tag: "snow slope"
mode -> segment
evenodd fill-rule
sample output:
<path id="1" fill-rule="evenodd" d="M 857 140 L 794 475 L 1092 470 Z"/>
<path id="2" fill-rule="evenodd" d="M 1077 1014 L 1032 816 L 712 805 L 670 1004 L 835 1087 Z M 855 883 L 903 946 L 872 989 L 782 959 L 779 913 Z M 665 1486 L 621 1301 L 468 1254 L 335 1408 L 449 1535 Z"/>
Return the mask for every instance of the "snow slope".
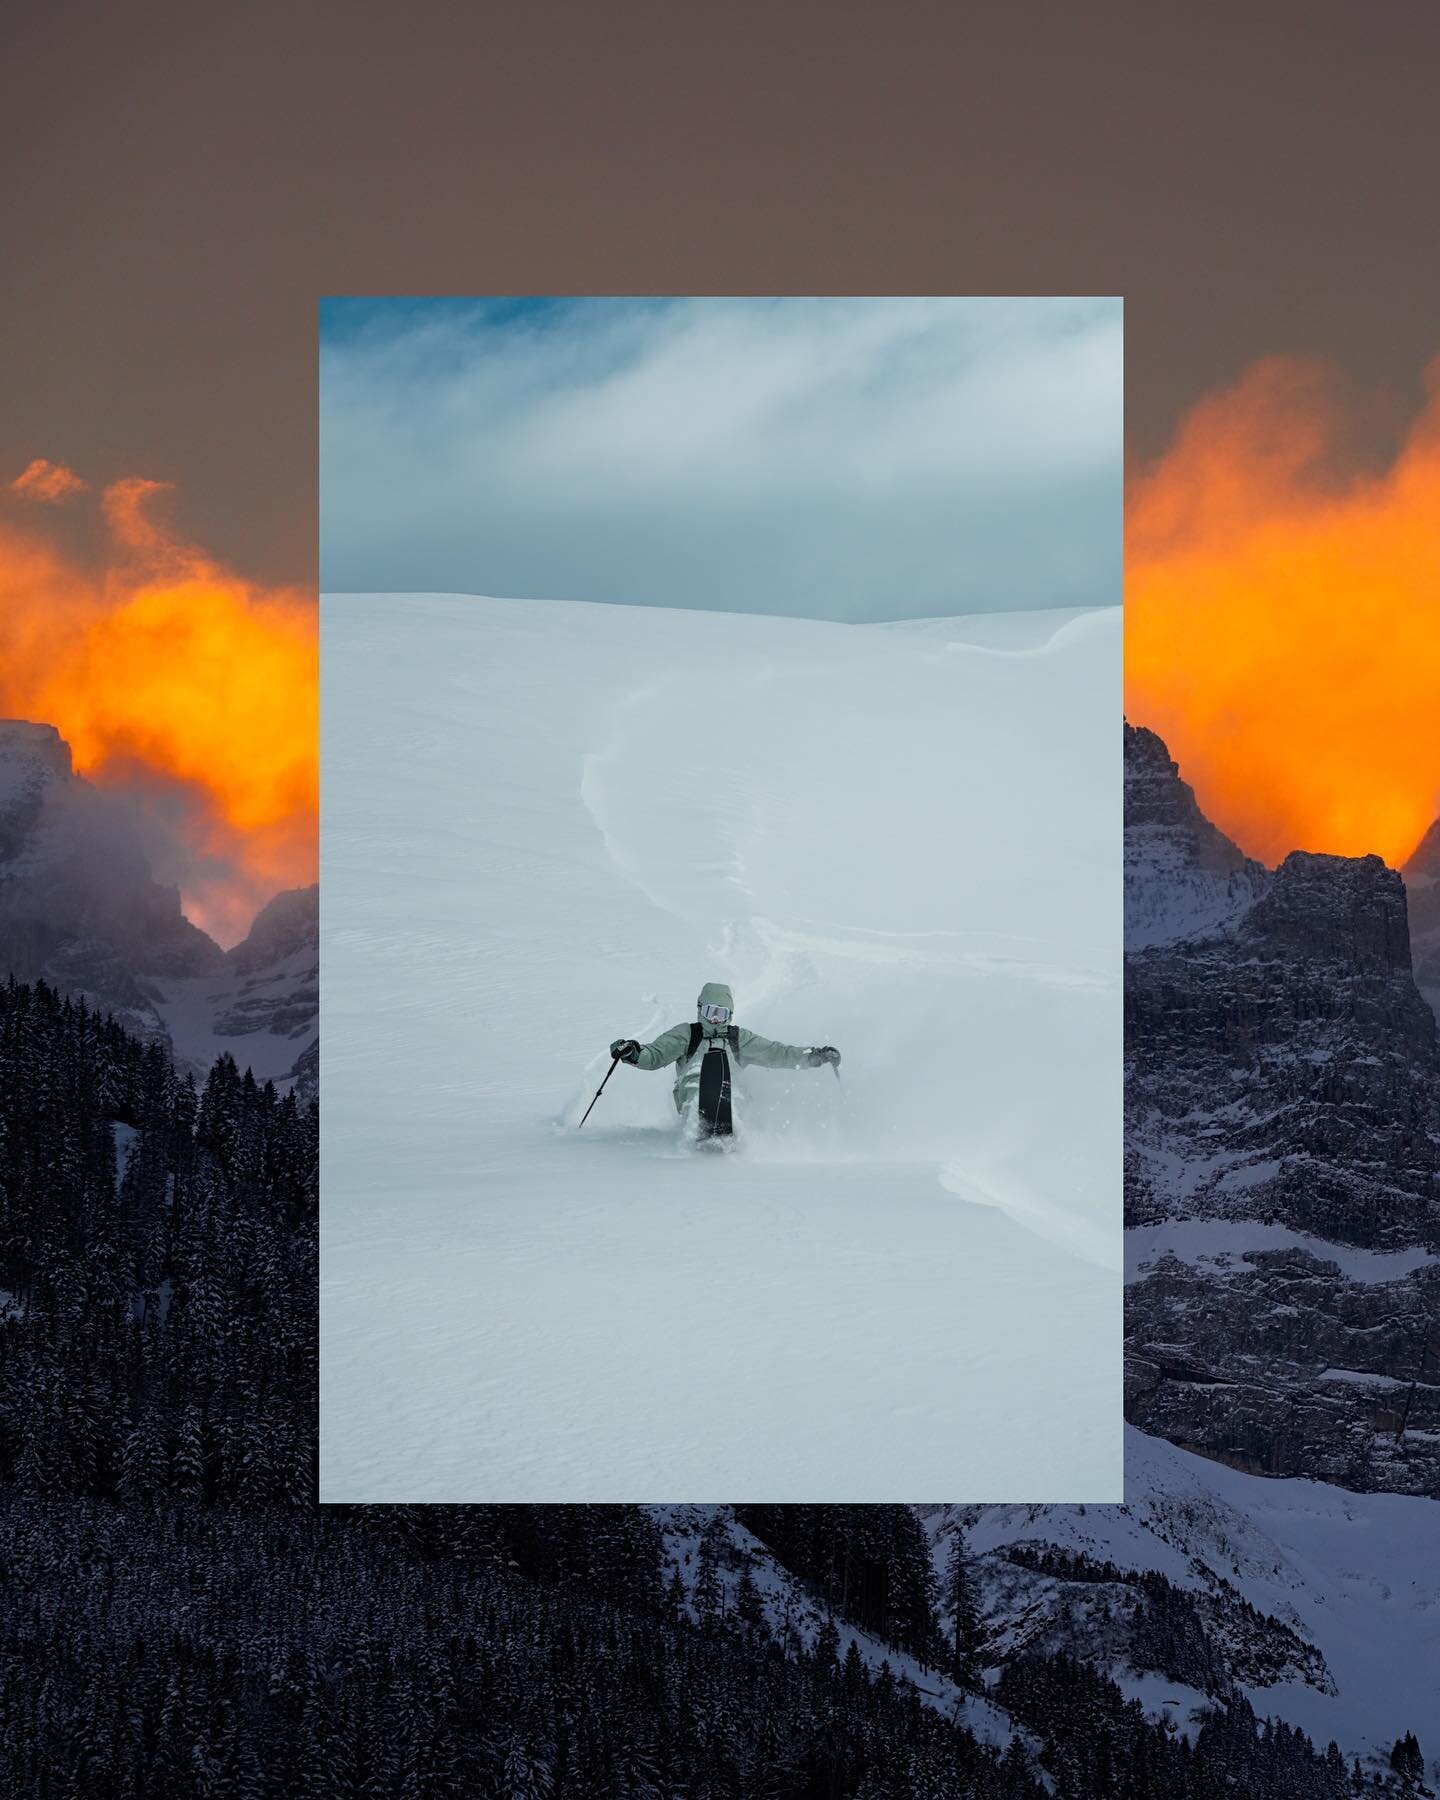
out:
<path id="1" fill-rule="evenodd" d="M 986 1577 L 993 1560 L 1014 1543 L 1053 1545 L 1131 1570 L 1155 1570 L 1187 1593 L 1214 1594 L 1225 1581 L 1263 1614 L 1276 1616 L 1323 1656 L 1323 1670 L 1314 1682 L 1292 1677 L 1263 1684 L 1241 1682 L 1258 1713 L 1300 1726 L 1322 1748 L 1333 1737 L 1348 1754 L 1379 1762 L 1404 1730 L 1417 1730 L 1427 1750 L 1440 1668 L 1440 1510 L 1432 1499 L 1392 1494 L 1360 1494 L 1307 1479 L 1259 1479 L 1127 1427 L 1127 1505 L 1092 1508 L 1062 1508 L 927 1509 L 943 1567 L 945 1526 L 956 1516 L 965 1522 L 987 1600 L 985 1625 L 994 1642 L 1018 1630 L 1058 1648 L 1072 1632 L 1070 1648 L 1095 1655 L 1082 1626 L 1064 1620 L 1071 1599 L 1060 1584 L 1037 1580 L 1027 1588 L 1023 1609 L 1008 1617 L 1001 1586 Z M 1181 1688 L 1152 1673 L 1144 1700 L 1154 1714 Z M 1140 1679 L 1111 1664 L 1109 1672 L 1124 1681 Z"/>
<path id="2" fill-rule="evenodd" d="M 741 1572 L 747 1569 L 757 1591 L 769 1634 L 790 1655 L 813 1653 L 821 1627 L 828 1618 L 837 1631 L 837 1658 L 843 1662 L 853 1641 L 866 1668 L 874 1675 L 887 1665 L 895 1676 L 912 1684 L 923 1703 L 972 1732 L 981 1741 L 1003 1752 L 1017 1735 L 1027 1749 L 1038 1755 L 1040 1742 L 984 1696 L 958 1688 L 942 1671 L 834 1614 L 808 1585 L 783 1565 L 763 1542 L 735 1519 L 731 1505 L 673 1504 L 649 1508 L 662 1536 L 662 1565 L 667 1583 L 677 1570 L 693 1617 L 701 1538 L 710 1517 L 719 1514 L 724 1532 L 716 1569 L 722 1615 L 734 1612 Z"/>
<path id="3" fill-rule="evenodd" d="M 1120 1493 L 1120 841 L 1119 610 L 1014 626 L 943 621 L 913 632 L 764 617 L 443 596 L 345 596 L 322 604 L 323 760 L 322 1497 L 327 1500 L 650 1500 L 740 1492 L 753 1500 L 890 1500 L 945 1492 L 992 1500 L 1113 1499 Z M 732 1155 L 699 1156 L 679 1142 L 667 1074 L 619 1069 L 582 1133 L 574 1129 L 622 1033 L 646 1039 L 693 1012 L 704 979 L 730 981 L 742 1024 L 790 1042 L 839 1044 L 844 1073 L 751 1071 L 742 1078 L 743 1143 Z"/>
<path id="4" fill-rule="evenodd" d="M 192 1073 L 201 1084 L 214 1061 L 225 1052 L 233 1056 L 242 1070 L 249 1068 L 258 1082 L 272 1080 L 283 1094 L 289 1087 L 297 1060 L 316 1039 L 319 1021 L 313 1007 L 304 1025 L 285 1032 L 258 1018 L 247 1031 L 236 1030 L 237 1001 L 245 998 L 243 990 L 260 984 L 240 981 L 229 970 L 219 975 L 151 982 L 156 1012 L 169 1035 L 179 1070 Z M 294 954 L 279 961 L 263 978 L 274 994 L 301 1006 L 314 997 L 314 951 Z"/>
<path id="5" fill-rule="evenodd" d="M 318 1034 L 318 893 L 314 886 L 278 893 L 258 915 L 247 938 L 227 951 L 220 973 L 150 983 L 157 1013 L 175 1046 L 177 1065 L 190 1068 L 201 1082 L 217 1057 L 228 1052 L 242 1069 L 249 1068 L 258 1082 L 273 1080 L 282 1094 L 295 1085 L 307 1051 L 312 1053 Z"/>

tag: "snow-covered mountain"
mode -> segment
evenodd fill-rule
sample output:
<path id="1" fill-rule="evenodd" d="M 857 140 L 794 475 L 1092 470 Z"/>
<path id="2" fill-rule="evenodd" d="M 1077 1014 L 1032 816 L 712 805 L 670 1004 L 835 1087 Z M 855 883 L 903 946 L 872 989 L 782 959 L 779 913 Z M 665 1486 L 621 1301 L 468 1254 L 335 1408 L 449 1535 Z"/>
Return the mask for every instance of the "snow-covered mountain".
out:
<path id="1" fill-rule="evenodd" d="M 966 1529 L 988 1661 L 993 1668 L 1028 1651 L 1065 1652 L 1096 1661 L 1151 1714 L 1192 1731 L 1198 1712 L 1242 1690 L 1259 1713 L 1303 1728 L 1320 1749 L 1332 1739 L 1371 1768 L 1381 1768 L 1395 1739 L 1414 1729 L 1431 1755 L 1440 1665 L 1440 1503 L 1424 1497 L 1357 1493 L 1309 1479 L 1260 1479 L 1131 1429 L 1127 1434 L 1127 1501 L 1122 1507 L 921 1507 L 940 1563 L 957 1526 Z"/>
<path id="2" fill-rule="evenodd" d="M 1266 889 L 1270 873 L 1245 855 L 1202 814 L 1190 785 L 1182 781 L 1164 743 L 1152 731 L 1125 724 L 1125 938 L 1127 950 L 1134 951 L 1215 930 L 1238 918 Z"/>
<path id="3" fill-rule="evenodd" d="M 261 912 L 246 939 L 227 953 L 183 916 L 178 889 L 155 882 L 131 817 L 114 799 L 74 774 L 69 749 L 52 725 L 0 720 L 0 974 L 47 983 L 117 1017 L 127 1030 L 170 1049 L 180 1069 L 202 1079 L 216 1057 L 226 1051 L 258 1078 L 311 1091 L 318 1016 L 318 891 L 314 886 L 277 895 Z"/>
<path id="4" fill-rule="evenodd" d="M 1406 899 L 1427 893 L 1438 833 L 1399 877 L 1376 859 L 1290 855 L 1273 875 L 1241 857 L 1204 819 L 1159 738 L 1126 728 L 1127 939 L 1127 1444 L 1124 1506 L 921 1507 L 942 1563 L 952 1531 L 967 1529 L 991 1663 L 1058 1648 L 1096 1660 L 1151 1713 L 1190 1730 L 1197 1711 L 1239 1688 L 1261 1714 L 1285 1720 L 1382 1773 L 1393 1741 L 1413 1729 L 1430 1755 L 1440 1696 L 1440 1069 L 1434 1023 L 1412 978 Z"/>
<path id="5" fill-rule="evenodd" d="M 51 725 L 0 720 L 0 968 L 22 980 L 44 979 L 114 1013 L 126 1028 L 143 1038 L 167 1040 L 148 983 L 156 977 L 183 981 L 215 973 L 225 963 L 221 948 L 182 916 L 178 890 L 154 882 L 140 844 L 122 812 L 73 772 L 69 748 Z"/>
<path id="6" fill-rule="evenodd" d="M 1268 1475 L 1312 1474 L 1358 1487 L 1440 1495 L 1440 1083 L 1436 1022 L 1412 979 L 1403 882 L 1379 860 L 1291 853 L 1251 905 L 1210 932 L 1127 954 L 1127 1224 L 1132 1228 L 1127 1320 L 1127 1410 L 1132 1422 Z M 1147 800 L 1154 783 L 1147 755 L 1138 785 Z"/>
<path id="7" fill-rule="evenodd" d="M 318 885 L 279 892 L 258 914 L 246 938 L 225 953 L 223 968 L 213 974 L 182 980 L 156 979 L 150 984 L 158 1013 L 176 1047 L 177 1061 L 204 1070 L 219 1055 L 230 1052 L 242 1068 L 249 1067 L 258 1080 L 273 1079 L 282 1089 L 292 1083 L 301 1099 L 310 1098 L 315 1089 L 319 1002 Z"/>

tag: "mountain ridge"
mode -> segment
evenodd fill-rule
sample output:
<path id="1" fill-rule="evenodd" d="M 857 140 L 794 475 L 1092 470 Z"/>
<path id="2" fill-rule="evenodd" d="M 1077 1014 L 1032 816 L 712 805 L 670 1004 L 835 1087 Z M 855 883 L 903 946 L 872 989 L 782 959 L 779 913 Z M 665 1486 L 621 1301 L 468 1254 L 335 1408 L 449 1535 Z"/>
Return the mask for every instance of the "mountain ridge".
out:
<path id="1" fill-rule="evenodd" d="M 285 1087 L 308 1079 L 300 1063 L 314 1043 L 318 1017 L 318 886 L 281 892 L 260 909 L 245 940 L 227 952 L 183 914 L 179 888 L 155 881 L 136 823 L 124 805 L 74 772 L 70 748 L 53 724 L 0 719 L 0 969 L 22 981 L 41 980 L 117 1018 L 132 1033 L 171 1051 L 180 1067 L 202 1081 L 215 1058 L 227 1050 L 256 1075 Z"/>

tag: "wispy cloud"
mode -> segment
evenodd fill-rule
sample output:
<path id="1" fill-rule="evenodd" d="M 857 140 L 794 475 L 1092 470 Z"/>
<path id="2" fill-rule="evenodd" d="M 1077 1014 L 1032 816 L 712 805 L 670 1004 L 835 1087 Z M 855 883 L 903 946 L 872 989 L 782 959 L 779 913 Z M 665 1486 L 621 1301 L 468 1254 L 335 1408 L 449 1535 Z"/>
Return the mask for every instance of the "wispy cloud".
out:
<path id="1" fill-rule="evenodd" d="M 12 492 L 26 499 L 47 503 L 55 503 L 87 490 L 88 484 L 68 468 L 43 458 L 35 458 L 10 484 Z"/>
<path id="2" fill-rule="evenodd" d="M 322 582 L 329 589 L 451 590 L 872 620 L 1016 606 L 1113 604 L 1121 591 L 1121 303 L 1102 299 L 580 301 L 529 308 L 406 302 L 351 315 L 322 344 Z"/>

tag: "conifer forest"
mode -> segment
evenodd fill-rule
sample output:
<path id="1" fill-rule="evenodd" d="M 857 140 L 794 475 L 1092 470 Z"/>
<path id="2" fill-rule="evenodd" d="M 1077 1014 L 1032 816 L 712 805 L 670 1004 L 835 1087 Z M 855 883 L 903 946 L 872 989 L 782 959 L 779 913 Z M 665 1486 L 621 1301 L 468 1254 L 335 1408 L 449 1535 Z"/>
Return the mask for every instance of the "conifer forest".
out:
<path id="1" fill-rule="evenodd" d="M 1102 1672 L 1066 1654 L 1013 1654 L 990 1683 L 962 1537 L 939 1573 L 914 1510 L 903 1506 L 719 1506 L 678 1555 L 651 1509 L 621 1506 L 316 1506 L 317 1111 L 219 1059 L 202 1085 L 177 1075 L 166 1054 L 44 983 L 0 989 L 0 1564 L 0 1788 L 6 1795 L 151 1800 L 389 1799 L 636 1800 L 1159 1800 L 1340 1800 L 1358 1788 L 1338 1749 L 1258 1718 L 1242 1694 L 1222 1691 L 1192 1736 L 1155 1723 Z M 1182 1598 L 1158 1578 L 1134 1599 L 1150 1619 L 1153 1663 L 1193 1678 Z M 764 1584 L 777 1567 L 807 1596 L 816 1627 L 780 1619 Z M 1419 1782 L 1420 1754 L 1399 1743 L 1393 1779 Z"/>

